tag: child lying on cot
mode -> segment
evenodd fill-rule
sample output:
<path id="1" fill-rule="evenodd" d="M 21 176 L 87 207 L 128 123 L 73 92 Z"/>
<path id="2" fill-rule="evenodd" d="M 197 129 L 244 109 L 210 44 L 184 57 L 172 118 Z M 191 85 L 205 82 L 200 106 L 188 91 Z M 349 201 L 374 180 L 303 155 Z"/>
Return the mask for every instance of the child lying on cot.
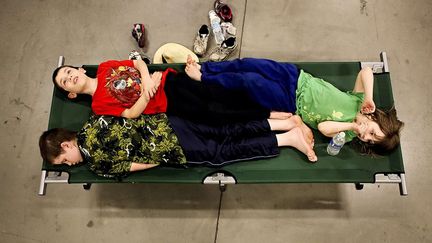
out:
<path id="1" fill-rule="evenodd" d="M 113 60 L 101 63 L 98 67 L 96 78 L 90 78 L 84 69 L 66 65 L 58 68 L 54 71 L 52 76 L 54 84 L 70 98 L 76 98 L 78 94 L 92 95 L 92 110 L 97 115 L 104 115 L 119 116 L 129 118 L 135 118 L 142 114 L 154 114 L 164 112 L 168 114 L 182 117 L 186 119 L 215 124 L 224 124 L 228 122 L 236 122 L 267 118 L 286 118 L 287 114 L 275 112 L 271 114 L 269 110 L 257 104 L 244 92 L 226 90 L 218 85 L 204 85 L 191 80 L 186 74 L 177 72 L 169 68 L 163 72 L 155 72 L 150 75 L 146 65 L 142 60 L 133 60 L 118 61 Z"/>
<path id="2" fill-rule="evenodd" d="M 189 55 L 185 72 L 193 79 L 208 84 L 217 84 L 232 90 L 246 90 L 251 98 L 264 107 L 271 110 L 291 112 L 299 114 L 305 123 L 328 137 L 332 137 L 339 132 L 345 131 L 347 142 L 357 137 L 359 141 L 361 153 L 376 154 L 388 152 L 395 148 L 400 142 L 400 131 L 404 123 L 397 119 L 396 110 L 383 111 L 375 108 L 375 104 L 373 100 L 373 91 L 374 79 L 372 70 L 368 67 L 360 70 L 352 92 L 343 92 L 324 80 L 317 78 L 299 69 L 293 64 L 276 62 L 271 60 L 248 58 L 219 62 L 206 62 L 199 66 Z"/>
<path id="3" fill-rule="evenodd" d="M 59 128 L 52 129 L 43 133 L 39 140 L 40 152 L 45 161 L 55 164 L 75 165 L 86 161 L 92 171 L 101 176 L 110 177 L 120 177 L 128 174 L 129 172 L 148 169 L 158 165 L 192 164 L 218 166 L 241 161 L 278 156 L 279 151 L 278 147 L 289 146 L 296 148 L 306 155 L 310 161 L 316 161 L 317 158 L 312 148 L 310 138 L 303 135 L 304 125 L 299 117 L 295 115 L 285 119 L 268 119 L 252 121 L 244 123 L 233 123 L 222 126 L 211 126 L 190 121 L 174 116 L 159 113 L 154 115 L 142 115 L 137 119 L 129 119 L 118 117 L 92 116 L 78 133 Z M 285 131 L 282 133 L 277 133 L 273 131 Z"/>

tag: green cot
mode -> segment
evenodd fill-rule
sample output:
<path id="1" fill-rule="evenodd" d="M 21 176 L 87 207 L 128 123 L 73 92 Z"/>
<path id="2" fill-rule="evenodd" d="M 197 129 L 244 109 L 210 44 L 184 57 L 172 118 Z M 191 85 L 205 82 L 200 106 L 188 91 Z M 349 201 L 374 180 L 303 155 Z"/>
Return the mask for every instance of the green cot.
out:
<path id="1" fill-rule="evenodd" d="M 217 184 L 223 192 L 227 184 L 276 183 L 354 183 L 357 189 L 362 189 L 365 183 L 398 183 L 401 195 L 407 195 L 407 191 L 402 153 L 400 146 L 389 155 L 377 157 L 373 157 L 362 155 L 349 146 L 344 146 L 342 150 L 338 156 L 329 156 L 325 150 L 329 140 L 314 130 L 315 142 L 315 151 L 319 159 L 317 163 L 309 163 L 304 155 L 292 148 L 282 148 L 280 156 L 271 159 L 250 161 L 237 163 L 217 168 L 207 167 L 193 167 L 185 169 L 181 168 L 159 167 L 146 171 L 135 172 L 120 181 L 115 179 L 103 178 L 92 173 L 85 164 L 77 166 L 53 165 L 43 161 L 39 195 L 45 195 L 47 184 L 56 183 L 83 184 L 84 189 L 90 189 L 91 184 L 96 183 L 190 183 Z M 362 66 L 370 66 L 374 71 L 375 84 L 374 89 L 374 100 L 378 108 L 387 109 L 394 105 L 390 76 L 385 52 L 381 52 L 381 61 L 373 62 L 302 62 L 296 64 L 307 72 L 330 82 L 342 90 L 352 90 L 357 74 Z M 76 101 L 71 101 L 56 89 L 54 89 L 52 99 L 48 128 L 61 127 L 78 131 L 91 114 L 91 97 L 79 97 Z M 170 67 L 180 72 L 184 71 L 184 64 L 154 64 L 148 66 L 150 72 L 165 69 Z M 89 76 L 95 76 L 98 65 L 83 65 Z M 60 56 L 58 65 L 64 65 L 64 57 Z"/>

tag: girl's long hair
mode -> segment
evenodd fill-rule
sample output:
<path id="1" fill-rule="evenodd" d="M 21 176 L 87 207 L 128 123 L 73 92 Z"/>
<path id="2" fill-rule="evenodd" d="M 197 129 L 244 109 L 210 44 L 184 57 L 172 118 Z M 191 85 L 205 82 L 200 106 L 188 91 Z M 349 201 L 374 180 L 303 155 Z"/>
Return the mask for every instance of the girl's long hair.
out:
<path id="1" fill-rule="evenodd" d="M 373 144 L 361 141 L 360 139 L 353 140 L 353 146 L 360 150 L 360 152 L 365 154 L 372 155 L 383 155 L 387 154 L 397 147 L 400 143 L 400 132 L 404 125 L 404 123 L 397 118 L 396 110 L 393 106 L 390 110 L 385 111 L 378 109 L 373 113 L 366 116 L 371 120 L 375 121 L 384 134 L 384 138 L 378 141 Z"/>

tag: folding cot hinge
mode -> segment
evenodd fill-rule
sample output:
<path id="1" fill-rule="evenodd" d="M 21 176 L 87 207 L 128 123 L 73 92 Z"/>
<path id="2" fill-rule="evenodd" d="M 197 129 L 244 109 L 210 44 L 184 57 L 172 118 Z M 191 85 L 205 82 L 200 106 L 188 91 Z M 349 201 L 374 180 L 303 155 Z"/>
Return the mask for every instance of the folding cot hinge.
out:
<path id="1" fill-rule="evenodd" d="M 234 177 L 227 175 L 221 172 L 217 172 L 219 173 L 216 173 L 206 177 L 203 182 L 203 184 L 218 184 L 221 191 L 225 191 L 227 183 L 228 184 L 236 184 L 236 181 Z"/>
<path id="2" fill-rule="evenodd" d="M 47 184 L 58 183 L 68 183 L 68 176 L 62 175 L 62 172 L 49 172 L 45 170 L 42 170 L 41 177 L 40 185 L 38 195 L 42 196 L 45 195 L 46 191 L 46 188 Z"/>
<path id="3" fill-rule="evenodd" d="M 390 173 L 385 173 L 381 174 L 375 174 L 375 183 L 395 183 L 399 184 L 400 195 L 402 196 L 406 196 L 408 195 L 407 190 L 405 175 L 404 173 L 396 174 L 395 172 L 394 174 Z M 355 186 L 357 190 L 359 190 L 363 189 L 364 185 L 363 183 L 355 183 Z"/>
<path id="4" fill-rule="evenodd" d="M 372 69 L 373 73 L 388 73 L 389 71 L 388 61 L 387 57 L 386 52 L 381 52 L 380 55 L 381 62 L 361 62 L 361 68 L 368 67 L 369 67 Z"/>
<path id="5" fill-rule="evenodd" d="M 403 173 L 399 173 L 401 174 L 376 174 L 375 177 L 375 183 L 395 183 L 399 184 L 400 194 L 402 196 L 406 196 L 408 195 L 407 190 L 405 174 Z"/>

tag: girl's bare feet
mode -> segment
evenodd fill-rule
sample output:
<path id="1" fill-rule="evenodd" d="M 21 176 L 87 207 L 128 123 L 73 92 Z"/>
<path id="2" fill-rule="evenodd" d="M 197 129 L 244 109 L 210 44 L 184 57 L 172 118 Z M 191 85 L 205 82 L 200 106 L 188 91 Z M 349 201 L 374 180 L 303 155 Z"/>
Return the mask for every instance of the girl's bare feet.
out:
<path id="1" fill-rule="evenodd" d="M 300 128 L 303 134 L 305 141 L 312 147 L 314 147 L 314 142 L 313 133 L 311 129 L 305 125 L 301 118 L 297 115 L 293 115 L 290 113 L 279 112 L 283 115 L 288 115 L 286 114 L 292 115 L 288 118 L 284 119 L 278 119 L 272 118 L 268 119 L 269 124 L 272 131 L 289 131 L 294 128 Z"/>
<path id="2" fill-rule="evenodd" d="M 303 123 L 300 128 L 301 128 L 302 131 L 306 141 L 307 142 L 311 145 L 312 149 L 314 146 L 314 139 L 312 130 L 306 125 Z"/>
<path id="3" fill-rule="evenodd" d="M 302 131 L 299 127 L 296 127 L 285 133 L 281 134 L 277 134 L 278 144 L 280 146 L 289 146 L 293 147 L 297 149 L 307 156 L 308 160 L 311 162 L 316 162 L 318 159 L 311 145 L 306 141 Z"/>
<path id="4" fill-rule="evenodd" d="M 306 125 L 298 115 L 295 115 L 290 119 L 294 119 L 296 121 L 297 127 L 299 127 L 302 131 L 304 138 L 308 144 L 310 144 L 313 149 L 314 145 L 314 142 L 313 133 L 311 129 Z"/>

